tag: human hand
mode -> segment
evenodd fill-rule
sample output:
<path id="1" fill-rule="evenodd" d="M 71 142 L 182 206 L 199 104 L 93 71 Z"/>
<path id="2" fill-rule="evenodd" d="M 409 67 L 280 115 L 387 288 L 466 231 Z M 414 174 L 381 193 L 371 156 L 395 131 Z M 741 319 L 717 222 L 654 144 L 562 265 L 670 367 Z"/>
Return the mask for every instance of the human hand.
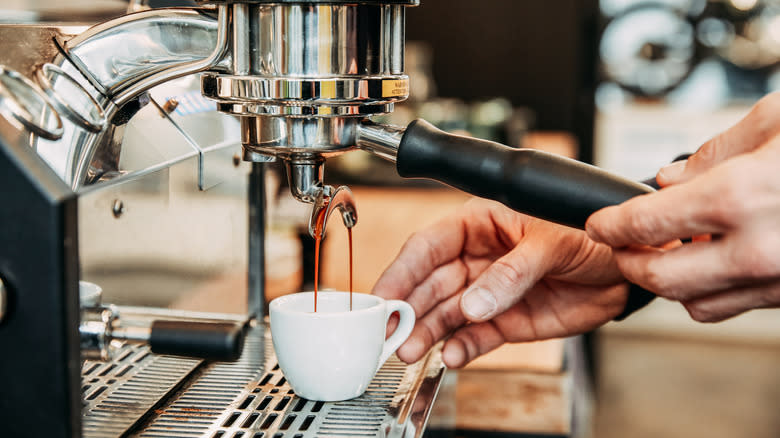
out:
<path id="1" fill-rule="evenodd" d="M 412 334 L 396 354 L 408 364 L 417 361 L 436 343 L 448 337 L 441 355 L 447 367 L 459 367 L 506 342 L 520 342 L 567 336 L 591 330 L 611 320 L 623 310 L 626 300 L 626 288 L 608 247 L 592 242 L 584 232 L 532 218 L 513 211 L 497 202 L 475 199 L 467 203 L 455 214 L 413 235 L 375 285 L 374 293 L 385 298 L 406 300 L 416 311 L 418 319 Z"/>
<path id="2" fill-rule="evenodd" d="M 763 98 L 741 122 L 706 143 L 689 159 L 663 168 L 657 175 L 657 180 L 664 190 L 635 198 L 617 206 L 602 209 L 591 216 L 586 225 L 587 233 L 595 240 L 612 246 L 619 268 L 629 280 L 664 297 L 682 302 L 694 320 L 705 322 L 719 321 L 755 308 L 775 307 L 780 305 L 780 174 L 780 93 Z M 679 239 L 692 238 L 694 243 L 681 244 Z"/>

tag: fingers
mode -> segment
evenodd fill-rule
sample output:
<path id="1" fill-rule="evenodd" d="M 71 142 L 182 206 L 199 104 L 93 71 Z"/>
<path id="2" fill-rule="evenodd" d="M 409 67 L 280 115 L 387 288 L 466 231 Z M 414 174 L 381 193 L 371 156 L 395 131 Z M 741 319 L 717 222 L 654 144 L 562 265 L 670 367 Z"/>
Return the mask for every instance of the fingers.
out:
<path id="1" fill-rule="evenodd" d="M 459 305 L 460 295 L 457 294 L 438 304 L 435 309 L 417 320 L 415 327 L 407 340 L 398 350 L 396 354 L 403 362 L 412 363 L 422 358 L 425 353 L 438 342 L 450 334 L 466 322 Z"/>
<path id="2" fill-rule="evenodd" d="M 468 324 L 456 330 L 445 343 L 442 352 L 442 358 L 447 366 L 453 368 L 462 367 L 479 356 L 489 352 L 507 342 L 525 342 L 569 336 L 591 330 L 614 318 L 624 307 L 626 295 L 625 285 L 621 284 L 606 288 L 575 285 L 569 282 L 540 282 L 525 295 L 523 299 L 509 310 L 488 321 Z"/>
<path id="3" fill-rule="evenodd" d="M 761 285 L 733 289 L 686 302 L 684 305 L 693 319 L 700 322 L 718 322 L 756 308 L 768 308 L 780 306 L 780 281 Z"/>
<path id="4" fill-rule="evenodd" d="M 484 271 L 471 285 L 464 293 L 461 300 L 461 308 L 465 316 L 472 322 L 479 322 L 488 320 L 510 308 L 522 298 L 525 292 L 538 282 L 556 263 L 558 257 L 567 256 L 572 252 L 576 252 L 579 248 L 564 248 L 561 252 L 551 241 L 539 241 L 545 239 L 544 235 L 535 235 L 530 232 L 528 237 L 520 242 L 512 251 L 497 260 Z"/>
<path id="5" fill-rule="evenodd" d="M 442 358 L 447 367 L 452 368 L 459 368 L 464 366 L 479 356 L 487 353 L 495 349 L 504 344 L 505 340 L 503 335 L 491 321 L 479 323 L 470 324 L 456 331 L 451 338 L 446 341 L 442 350 Z"/>
<path id="6" fill-rule="evenodd" d="M 736 286 L 736 275 L 731 269 L 733 265 L 729 259 L 731 255 L 727 245 L 721 241 L 688 244 L 669 250 L 647 247 L 635 247 L 613 251 L 618 267 L 628 280 L 664 297 L 679 301 L 685 301 L 709 294 L 714 290 L 722 290 Z"/>
<path id="7" fill-rule="evenodd" d="M 468 270 L 461 260 L 457 259 L 438 268 L 409 294 L 406 300 L 414 309 L 417 316 L 420 317 L 425 315 L 440 303 L 447 300 L 454 294 L 461 292 L 466 284 L 468 274 Z"/>
<path id="8" fill-rule="evenodd" d="M 780 94 L 773 93 L 760 100 L 745 118 L 727 130 L 702 145 L 697 152 L 686 160 L 671 164 L 661 169 L 658 173 L 656 179 L 661 186 L 666 186 L 686 182 L 705 172 L 717 164 L 737 155 L 754 150 L 775 136 L 780 132 Z"/>
<path id="9" fill-rule="evenodd" d="M 768 229 L 761 231 L 752 229 L 739 232 L 734 232 L 714 240 L 703 240 L 669 249 L 645 247 L 634 247 L 613 252 L 619 268 L 626 278 L 635 283 L 664 297 L 679 301 L 685 302 L 707 296 L 719 291 L 748 287 L 774 281 L 780 277 L 780 265 L 777 261 L 779 252 L 780 233 L 774 232 L 774 222 Z"/>
<path id="10" fill-rule="evenodd" d="M 374 287 L 373 293 L 387 299 L 404 299 L 440 266 L 456 258 L 461 252 L 465 237 L 463 220 L 458 217 L 451 216 L 440 221 L 434 225 L 412 235 L 402 248 L 399 254 L 379 278 Z"/>
<path id="11" fill-rule="evenodd" d="M 640 244 L 656 246 L 678 239 L 703 234 L 716 234 L 722 232 L 726 226 L 720 213 L 714 206 L 719 205 L 718 194 L 719 186 L 711 186 L 705 181 L 698 181 L 690 183 L 672 186 L 657 192 L 633 198 L 619 205 L 605 208 L 591 215 L 586 224 L 586 231 L 591 239 L 619 248 L 632 244 Z"/>

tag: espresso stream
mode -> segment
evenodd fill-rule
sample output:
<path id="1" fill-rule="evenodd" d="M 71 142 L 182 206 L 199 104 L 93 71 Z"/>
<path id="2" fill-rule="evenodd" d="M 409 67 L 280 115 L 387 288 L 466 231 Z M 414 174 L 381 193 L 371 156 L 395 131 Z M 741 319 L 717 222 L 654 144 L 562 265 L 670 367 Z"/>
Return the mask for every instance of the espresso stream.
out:
<path id="1" fill-rule="evenodd" d="M 321 243 L 324 232 L 323 228 L 325 220 L 327 208 L 323 208 L 318 215 L 315 227 L 315 250 L 314 283 L 314 312 L 317 312 L 319 271 Z M 349 256 L 349 310 L 352 311 L 353 275 L 353 258 L 352 235 L 352 228 L 347 227 L 348 234 Z"/>

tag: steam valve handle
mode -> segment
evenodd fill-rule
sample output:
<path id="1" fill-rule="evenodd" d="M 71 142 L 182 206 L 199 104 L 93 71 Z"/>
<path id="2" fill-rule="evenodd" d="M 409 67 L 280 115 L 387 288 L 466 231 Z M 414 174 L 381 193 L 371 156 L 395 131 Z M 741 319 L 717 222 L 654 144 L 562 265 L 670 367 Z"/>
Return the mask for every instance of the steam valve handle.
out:
<path id="1" fill-rule="evenodd" d="M 493 142 L 451 134 L 440 130 L 424 120 L 415 120 L 406 128 L 397 150 L 396 165 L 399 176 L 410 178 L 428 178 L 436 180 L 477 196 L 498 201 L 517 211 L 542 219 L 577 228 L 583 228 L 589 216 L 596 211 L 607 206 L 619 204 L 633 197 L 652 192 L 652 187 L 626 179 L 585 163 L 538 150 L 513 148 Z"/>
<path id="2" fill-rule="evenodd" d="M 224 322 L 202 322 L 157 320 L 152 323 L 149 343 L 152 353 L 194 357 L 222 361 L 233 361 L 238 360 L 243 349 L 245 335 L 242 325 Z"/>

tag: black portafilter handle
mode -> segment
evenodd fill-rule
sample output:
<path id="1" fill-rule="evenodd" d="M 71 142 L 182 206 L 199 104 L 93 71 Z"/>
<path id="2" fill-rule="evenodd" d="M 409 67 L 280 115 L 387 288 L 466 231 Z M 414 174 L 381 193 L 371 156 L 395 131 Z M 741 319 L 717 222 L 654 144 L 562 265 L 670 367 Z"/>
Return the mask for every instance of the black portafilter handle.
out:
<path id="1" fill-rule="evenodd" d="M 152 323 L 149 344 L 153 353 L 160 354 L 196 357 L 210 360 L 225 361 L 233 361 L 238 360 L 243 349 L 245 335 L 243 326 L 237 323 L 219 322 L 205 322 L 157 320 Z"/>
<path id="2" fill-rule="evenodd" d="M 621 203 L 633 197 L 654 191 L 649 186 L 623 178 L 593 166 L 571 159 L 532 149 L 517 149 L 489 141 L 451 134 L 440 130 L 424 120 L 415 120 L 406 129 L 398 147 L 395 165 L 400 176 L 410 178 L 428 178 L 436 180 L 477 196 L 498 201 L 519 212 L 542 219 L 573 227 L 582 229 L 590 215 L 601 208 Z"/>

